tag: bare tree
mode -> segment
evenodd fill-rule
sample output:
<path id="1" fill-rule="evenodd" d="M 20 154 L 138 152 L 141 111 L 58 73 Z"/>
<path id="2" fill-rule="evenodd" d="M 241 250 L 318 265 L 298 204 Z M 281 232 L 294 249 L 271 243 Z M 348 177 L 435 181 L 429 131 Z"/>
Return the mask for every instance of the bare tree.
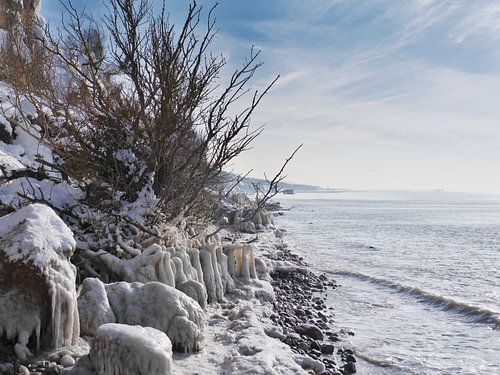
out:
<path id="1" fill-rule="evenodd" d="M 290 156 L 286 158 L 280 169 L 274 176 L 270 181 L 265 174 L 267 189 L 264 189 L 261 185 L 253 183 L 253 186 L 256 193 L 255 202 L 255 208 L 254 212 L 256 213 L 264 209 L 267 202 L 279 193 L 282 189 L 280 183 L 287 177 L 284 173 L 286 167 L 303 145 L 304 144 L 300 144 L 293 152 Z"/>
<path id="2" fill-rule="evenodd" d="M 28 90 L 28 96 L 42 113 L 44 108 L 50 108 L 62 124 L 46 141 L 62 161 L 58 167 L 64 174 L 77 180 L 89 190 L 97 184 L 108 199 L 100 199 L 101 209 L 115 210 L 112 199 L 118 197 L 130 201 L 137 199 L 142 189 L 151 187 L 159 199 L 155 208 L 169 219 L 185 215 L 203 217 L 212 205 L 211 196 L 221 182 L 221 170 L 250 146 L 263 127 L 249 128 L 252 114 L 278 77 L 261 91 L 250 91 L 249 84 L 260 66 L 259 53 L 252 48 L 241 68 L 235 70 L 224 87 L 220 77 L 227 62 L 223 57 L 210 52 L 212 41 L 216 34 L 214 12 L 217 5 L 210 9 L 204 19 L 201 7 L 194 2 L 190 4 L 184 23 L 178 28 L 170 24 L 164 1 L 162 10 L 156 16 L 150 0 L 107 0 L 107 13 L 100 22 L 86 13 L 79 12 L 70 0 L 63 0 L 66 11 L 62 27 L 56 35 L 45 27 L 45 36 L 39 39 L 52 61 L 46 75 L 53 78 L 52 83 Z M 249 100 L 243 109 L 235 112 L 234 106 L 243 100 Z M 54 128 L 53 124 L 45 118 L 44 128 Z M 110 41 L 102 43 L 107 32 Z"/>

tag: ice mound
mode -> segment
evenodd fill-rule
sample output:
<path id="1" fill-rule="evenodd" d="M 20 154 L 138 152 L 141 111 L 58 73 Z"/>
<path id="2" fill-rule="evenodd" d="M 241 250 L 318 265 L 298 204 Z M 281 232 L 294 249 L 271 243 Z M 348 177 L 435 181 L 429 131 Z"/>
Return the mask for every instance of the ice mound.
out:
<path id="1" fill-rule="evenodd" d="M 162 332 L 154 328 L 110 323 L 100 326 L 95 335 L 89 356 L 95 367 L 97 375 L 172 375 L 172 346 L 168 337 Z"/>
<path id="2" fill-rule="evenodd" d="M 0 218 L 0 337 L 4 336 L 9 340 L 17 340 L 15 347 L 16 355 L 23 360 L 32 354 L 27 346 L 31 337 L 34 335 L 37 350 L 41 345 L 56 348 L 77 344 L 79 335 L 79 323 L 75 285 L 76 277 L 76 269 L 69 261 L 75 247 L 75 241 L 71 231 L 50 207 L 40 204 L 32 204 Z"/>
<path id="3" fill-rule="evenodd" d="M 87 335 L 93 335 L 97 327 L 102 324 L 114 322 L 132 325 L 138 325 L 155 328 L 167 334 L 171 341 L 176 351 L 187 352 L 200 351 L 204 340 L 203 332 L 206 325 L 205 313 L 197 302 L 180 291 L 160 282 L 152 282 L 144 284 L 136 282 L 132 283 L 122 282 L 105 285 L 97 279 L 88 278 L 83 281 L 78 300 L 78 305 L 81 316 L 83 333 Z"/>

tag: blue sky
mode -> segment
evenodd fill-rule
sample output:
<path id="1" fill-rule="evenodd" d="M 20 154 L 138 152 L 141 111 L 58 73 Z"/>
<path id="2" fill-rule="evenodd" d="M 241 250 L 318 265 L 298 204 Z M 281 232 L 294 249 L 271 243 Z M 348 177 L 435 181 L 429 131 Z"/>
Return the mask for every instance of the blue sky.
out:
<path id="1" fill-rule="evenodd" d="M 500 192 L 500 5 L 499 1 L 441 0 L 253 0 L 222 0 L 216 13 L 219 33 L 214 46 L 229 59 L 229 67 L 239 65 L 252 44 L 261 49 L 265 64 L 256 78 L 255 87 L 261 87 L 278 73 L 282 77 L 270 93 L 254 118 L 255 125 L 266 124 L 266 130 L 253 148 L 235 163 L 234 170 L 243 172 L 253 167 L 255 176 L 273 173 L 295 146 L 303 142 L 304 146 L 289 169 L 289 180 L 335 187 L 379 189 L 435 189 Z M 41 13 L 50 23 L 59 20 L 57 2 L 44 0 Z M 173 21 L 180 20 L 188 2 L 169 1 Z M 89 10 L 99 12 L 102 1 L 82 1 Z M 207 8 L 213 3 L 207 0 L 199 2 Z"/>

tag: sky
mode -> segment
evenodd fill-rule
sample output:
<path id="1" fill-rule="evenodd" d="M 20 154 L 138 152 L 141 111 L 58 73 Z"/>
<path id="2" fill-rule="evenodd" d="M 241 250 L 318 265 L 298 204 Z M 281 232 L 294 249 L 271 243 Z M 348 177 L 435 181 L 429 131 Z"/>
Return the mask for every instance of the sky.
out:
<path id="1" fill-rule="evenodd" d="M 287 170 L 287 181 L 339 188 L 389 190 L 395 189 L 420 190 L 442 189 L 456 191 L 500 192 L 500 1 L 443 0 L 222 0 L 215 12 L 219 31 L 213 47 L 228 59 L 228 72 L 241 65 L 253 45 L 260 50 L 264 64 L 254 79 L 253 89 L 261 89 L 279 73 L 280 79 L 263 101 L 252 120 L 254 126 L 265 125 L 265 130 L 250 149 L 231 166 L 234 171 L 244 173 L 253 168 L 252 176 L 273 175 L 297 145 L 304 144 Z M 60 6 L 57 1 L 44 0 L 41 15 L 50 23 L 56 24 L 60 18 Z M 180 23 L 188 1 L 171 0 L 167 4 L 173 23 Z M 98 15 L 103 11 L 102 0 L 73 1 Z M 197 2 L 208 10 L 214 1 L 204 0 Z"/>

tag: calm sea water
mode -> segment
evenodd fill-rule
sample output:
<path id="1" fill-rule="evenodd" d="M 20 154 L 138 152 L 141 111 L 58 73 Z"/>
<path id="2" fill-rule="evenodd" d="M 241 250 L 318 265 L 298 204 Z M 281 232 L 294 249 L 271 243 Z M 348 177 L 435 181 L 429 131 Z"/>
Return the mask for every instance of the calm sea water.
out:
<path id="1" fill-rule="evenodd" d="M 278 219 L 278 225 L 288 230 L 288 238 L 297 253 L 304 255 L 316 269 L 330 273 L 341 286 L 329 294 L 329 303 L 334 306 L 338 327 L 355 331 L 355 336 L 346 336 L 359 357 L 358 368 L 360 374 L 500 374 L 500 196 L 445 193 L 348 193 L 299 194 L 279 197 L 282 206 L 294 208 Z"/>

